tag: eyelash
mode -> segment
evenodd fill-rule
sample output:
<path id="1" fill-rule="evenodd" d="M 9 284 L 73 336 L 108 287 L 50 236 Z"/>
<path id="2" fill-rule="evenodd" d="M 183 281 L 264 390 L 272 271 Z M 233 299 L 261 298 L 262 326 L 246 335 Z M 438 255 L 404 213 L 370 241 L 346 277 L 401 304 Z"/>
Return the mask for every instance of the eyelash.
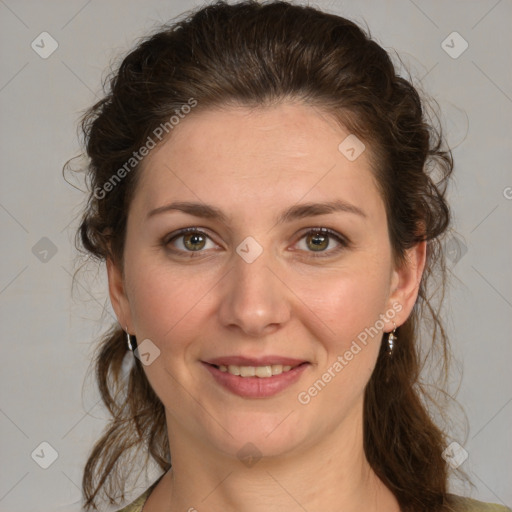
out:
<path id="1" fill-rule="evenodd" d="M 336 248 L 327 252 L 323 251 L 316 253 L 313 251 L 306 251 L 311 253 L 311 257 L 316 258 L 325 258 L 337 254 L 343 250 L 350 247 L 350 241 L 336 232 L 328 228 L 320 227 L 318 228 L 312 228 L 302 234 L 298 241 L 301 240 L 310 234 L 319 234 L 328 235 L 336 240 L 340 245 Z M 173 253 L 176 254 L 189 254 L 189 258 L 199 257 L 200 253 L 205 251 L 184 251 L 169 248 L 170 243 L 187 234 L 192 233 L 203 235 L 211 240 L 210 236 L 199 228 L 195 227 L 181 229 L 177 232 L 163 238 L 161 244 Z"/>

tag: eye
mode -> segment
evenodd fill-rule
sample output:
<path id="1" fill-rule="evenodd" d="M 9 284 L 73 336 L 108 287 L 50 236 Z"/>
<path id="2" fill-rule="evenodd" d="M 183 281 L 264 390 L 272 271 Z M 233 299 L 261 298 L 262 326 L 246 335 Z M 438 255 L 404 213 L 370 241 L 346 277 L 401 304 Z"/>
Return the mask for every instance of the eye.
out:
<path id="1" fill-rule="evenodd" d="M 338 233 L 327 228 L 321 227 L 310 229 L 302 235 L 298 242 L 305 241 L 305 245 L 300 249 L 311 254 L 307 256 L 318 257 L 326 257 L 334 255 L 340 252 L 344 249 L 350 246 L 350 242 L 344 237 Z M 205 249 L 213 249 L 217 246 L 206 233 L 199 228 L 195 227 L 181 229 L 177 232 L 163 239 L 161 244 L 172 252 L 178 254 L 188 254 L 189 257 L 195 257 L 194 253 L 201 253 Z M 333 239 L 337 244 L 333 249 L 328 250 L 332 244 Z M 207 246 L 209 241 L 212 246 Z"/>
<path id="2" fill-rule="evenodd" d="M 316 228 L 308 230 L 301 238 L 300 241 L 305 240 L 302 250 L 312 253 L 311 256 L 316 257 L 324 257 L 331 256 L 338 253 L 349 246 L 349 242 L 342 236 L 336 232 L 326 228 Z M 332 250 L 326 251 L 332 244 L 333 238 L 337 244 Z"/>
<path id="3" fill-rule="evenodd" d="M 206 246 L 209 240 L 213 246 L 215 245 L 209 236 L 198 228 L 185 228 L 180 231 L 169 238 L 169 237 L 163 240 L 163 245 L 169 248 L 172 252 L 181 253 L 187 252 L 189 253 L 200 252 L 204 249 L 209 249 L 214 248 Z"/>

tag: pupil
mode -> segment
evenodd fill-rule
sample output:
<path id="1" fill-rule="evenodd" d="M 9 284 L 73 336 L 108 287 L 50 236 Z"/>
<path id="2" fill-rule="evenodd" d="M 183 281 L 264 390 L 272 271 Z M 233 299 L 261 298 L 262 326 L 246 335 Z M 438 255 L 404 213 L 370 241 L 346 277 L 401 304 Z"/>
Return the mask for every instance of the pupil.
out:
<path id="1" fill-rule="evenodd" d="M 316 246 L 315 251 L 326 248 L 328 244 L 328 237 L 322 234 L 313 234 L 315 235 L 310 235 L 309 240 L 309 241 L 313 243 L 314 246 Z"/>
<path id="2" fill-rule="evenodd" d="M 188 248 L 195 251 L 201 249 L 204 244 L 203 236 L 199 234 L 190 234 L 186 236 L 184 240 L 187 247 Z M 196 243 L 197 244 L 203 244 L 199 247 L 197 247 Z"/>

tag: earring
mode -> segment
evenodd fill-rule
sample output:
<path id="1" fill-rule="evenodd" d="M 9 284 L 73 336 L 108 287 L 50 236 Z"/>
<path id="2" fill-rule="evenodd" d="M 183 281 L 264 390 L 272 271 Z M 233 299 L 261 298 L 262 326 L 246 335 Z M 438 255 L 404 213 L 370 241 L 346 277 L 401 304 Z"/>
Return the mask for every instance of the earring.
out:
<path id="1" fill-rule="evenodd" d="M 128 329 L 126 326 L 125 331 L 126 329 L 127 342 L 128 348 L 130 351 L 134 351 L 137 347 L 137 342 L 136 337 L 135 335 L 131 335 L 128 333 Z"/>
<path id="2" fill-rule="evenodd" d="M 394 327 L 393 331 L 388 334 L 388 350 L 387 352 L 389 356 L 392 356 L 397 339 L 397 336 L 395 335 L 397 327 L 396 326 L 395 322 L 393 322 Z"/>

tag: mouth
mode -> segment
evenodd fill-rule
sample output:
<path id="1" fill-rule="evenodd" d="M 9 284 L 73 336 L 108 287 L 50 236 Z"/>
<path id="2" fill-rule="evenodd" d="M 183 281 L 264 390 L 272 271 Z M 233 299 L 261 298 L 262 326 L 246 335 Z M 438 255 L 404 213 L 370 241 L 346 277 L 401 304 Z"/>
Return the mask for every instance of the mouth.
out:
<path id="1" fill-rule="evenodd" d="M 218 365 L 206 363 L 224 373 L 228 373 L 232 375 L 244 378 L 254 377 L 261 378 L 268 378 L 286 373 L 300 366 L 310 364 L 307 362 L 303 362 L 298 364 L 292 365 L 275 364 L 254 366 L 246 365 L 233 365 L 235 364 L 226 365 L 222 364 Z"/>
<path id="2" fill-rule="evenodd" d="M 223 389 L 243 398 L 267 398 L 275 395 L 297 382 L 312 363 L 288 358 L 267 358 L 263 362 L 252 359 L 248 365 L 246 359 L 231 357 L 233 358 L 219 358 L 218 360 L 202 361 L 203 366 L 213 378 L 212 382 L 217 384 Z"/>

